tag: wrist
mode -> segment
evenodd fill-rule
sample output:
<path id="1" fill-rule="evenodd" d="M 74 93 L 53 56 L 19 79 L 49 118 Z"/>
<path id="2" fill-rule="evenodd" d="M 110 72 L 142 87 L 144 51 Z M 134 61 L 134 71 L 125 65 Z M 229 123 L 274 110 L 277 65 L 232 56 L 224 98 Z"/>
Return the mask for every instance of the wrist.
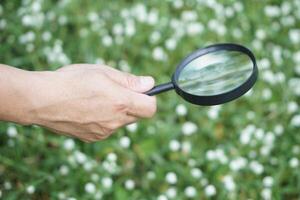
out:
<path id="1" fill-rule="evenodd" d="M 0 120 L 4 121 L 8 121 L 18 123 L 24 125 L 39 124 L 39 120 L 37 115 L 35 111 L 41 101 L 42 101 L 40 91 L 46 91 L 44 82 L 48 80 L 49 75 L 52 72 L 35 72 L 27 71 L 3 65 L 0 65 L 0 95 L 1 99 L 0 112 Z"/>

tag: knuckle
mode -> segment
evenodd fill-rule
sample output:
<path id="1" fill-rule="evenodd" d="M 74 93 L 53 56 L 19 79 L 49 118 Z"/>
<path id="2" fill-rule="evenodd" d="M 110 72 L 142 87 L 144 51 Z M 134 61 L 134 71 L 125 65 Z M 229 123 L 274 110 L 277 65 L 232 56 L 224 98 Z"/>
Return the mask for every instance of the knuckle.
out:
<path id="1" fill-rule="evenodd" d="M 128 107 L 128 100 L 125 98 L 118 98 L 120 99 L 116 100 L 116 102 L 114 106 L 115 107 L 115 111 L 119 113 L 127 113 L 129 105 Z"/>
<path id="2" fill-rule="evenodd" d="M 129 88 L 135 88 L 138 84 L 137 78 L 133 75 L 127 74 L 126 77 L 126 83 Z"/>

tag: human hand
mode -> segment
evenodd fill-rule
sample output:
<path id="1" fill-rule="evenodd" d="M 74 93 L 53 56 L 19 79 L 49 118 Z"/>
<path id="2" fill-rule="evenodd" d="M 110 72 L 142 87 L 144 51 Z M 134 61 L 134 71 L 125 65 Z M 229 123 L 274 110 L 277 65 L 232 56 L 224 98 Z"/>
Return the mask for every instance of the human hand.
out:
<path id="1" fill-rule="evenodd" d="M 123 126 L 134 122 L 141 118 L 150 118 L 156 113 L 156 98 L 143 94 L 154 86 L 154 81 L 152 77 L 140 77 L 125 73 L 109 67 L 101 65 L 79 64 L 75 64 L 63 67 L 54 72 L 36 73 L 37 77 L 32 90 L 35 94 L 33 100 L 31 100 L 32 108 L 30 112 L 34 114 L 34 120 L 36 124 L 47 127 L 55 132 L 76 137 L 84 141 L 89 142 L 105 139 L 109 136 L 117 129 Z"/>

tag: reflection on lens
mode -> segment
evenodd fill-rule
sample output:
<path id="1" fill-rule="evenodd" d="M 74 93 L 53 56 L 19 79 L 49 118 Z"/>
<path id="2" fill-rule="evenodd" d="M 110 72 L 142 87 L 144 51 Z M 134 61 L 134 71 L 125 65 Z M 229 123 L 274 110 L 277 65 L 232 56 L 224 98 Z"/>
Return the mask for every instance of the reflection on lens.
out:
<path id="1" fill-rule="evenodd" d="M 241 52 L 237 51 L 222 50 L 206 54 L 195 59 L 186 65 L 180 73 L 178 80 L 178 84 L 181 89 L 191 94 L 202 96 L 208 96 L 215 95 L 227 92 L 232 90 L 236 88 L 246 81 L 250 76 L 252 72 L 253 68 L 253 64 L 249 56 Z"/>

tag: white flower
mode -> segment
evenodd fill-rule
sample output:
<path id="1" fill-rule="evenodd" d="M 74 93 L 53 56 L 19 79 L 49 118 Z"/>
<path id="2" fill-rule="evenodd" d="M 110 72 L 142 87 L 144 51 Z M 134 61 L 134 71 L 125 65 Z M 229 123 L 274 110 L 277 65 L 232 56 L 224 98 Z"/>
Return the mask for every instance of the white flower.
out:
<path id="1" fill-rule="evenodd" d="M 192 168 L 191 170 L 191 174 L 194 178 L 198 178 L 197 179 L 202 177 L 202 171 L 198 168 Z"/>
<path id="2" fill-rule="evenodd" d="M 266 38 L 266 32 L 264 30 L 260 29 L 256 30 L 256 33 L 255 34 L 258 39 L 263 40 Z"/>
<path id="3" fill-rule="evenodd" d="M 292 102 L 288 102 L 287 109 L 288 113 L 293 113 L 297 111 L 298 109 L 298 104 L 294 101 L 290 101 Z"/>
<path id="4" fill-rule="evenodd" d="M 263 183 L 264 187 L 272 187 L 274 181 L 273 177 L 267 176 L 265 178 L 264 176 Z"/>
<path id="5" fill-rule="evenodd" d="M 265 136 L 265 134 L 264 130 L 259 128 L 260 129 L 257 129 L 254 133 L 255 138 L 258 140 L 262 140 Z"/>
<path id="6" fill-rule="evenodd" d="M 205 191 L 206 196 L 209 197 L 216 195 L 216 190 L 215 186 L 211 185 L 207 185 L 209 186 L 206 186 L 204 191 Z"/>
<path id="7" fill-rule="evenodd" d="M 271 17 L 276 17 L 280 16 L 281 12 L 280 8 L 276 6 L 271 6 L 269 5 L 264 8 L 264 13 L 265 11 L 266 16 Z"/>
<path id="8" fill-rule="evenodd" d="M 74 154 L 75 160 L 80 164 L 82 164 L 86 162 L 87 160 L 87 156 L 83 153 L 79 151 L 75 151 Z"/>
<path id="9" fill-rule="evenodd" d="M 124 29 L 122 25 L 123 24 L 118 23 L 113 26 L 113 30 L 112 30 L 115 36 L 116 35 L 122 35 L 124 31 Z"/>
<path id="10" fill-rule="evenodd" d="M 4 187 L 6 190 L 10 190 L 12 188 L 12 184 L 8 181 L 5 181 L 4 183 Z"/>
<path id="11" fill-rule="evenodd" d="M 126 180 L 125 184 L 125 188 L 128 190 L 130 190 L 134 189 L 135 185 L 135 182 L 133 180 L 129 179 L 130 180 Z"/>
<path id="12" fill-rule="evenodd" d="M 151 180 L 155 179 L 156 175 L 153 171 L 149 171 L 148 173 L 147 171 L 147 177 L 150 181 Z"/>
<path id="13" fill-rule="evenodd" d="M 126 128 L 129 132 L 136 132 L 136 131 L 138 127 L 137 123 L 134 123 L 127 125 Z"/>
<path id="14" fill-rule="evenodd" d="M 95 182 L 99 181 L 99 175 L 95 173 L 94 172 L 91 176 L 91 180 Z"/>
<path id="15" fill-rule="evenodd" d="M 246 114 L 247 119 L 252 120 L 255 118 L 255 112 L 251 111 L 248 111 Z"/>
<path id="16" fill-rule="evenodd" d="M 261 193 L 262 198 L 265 200 L 271 200 L 272 198 L 272 196 L 271 189 L 267 188 L 264 188 Z"/>
<path id="17" fill-rule="evenodd" d="M 168 172 L 165 178 L 168 183 L 171 184 L 175 184 L 177 181 L 177 177 L 175 173 L 173 172 Z"/>
<path id="18" fill-rule="evenodd" d="M 98 21 L 99 19 L 99 17 L 97 13 L 95 12 L 92 12 L 88 13 L 87 17 L 90 22 L 94 23 Z"/>
<path id="19" fill-rule="evenodd" d="M 293 30 L 289 30 L 289 37 L 291 41 L 291 42 L 296 44 L 300 43 L 300 29 L 291 29 Z"/>
<path id="20" fill-rule="evenodd" d="M 176 106 L 176 112 L 178 116 L 185 116 L 187 113 L 187 109 L 185 105 L 184 104 L 180 104 Z"/>
<path id="21" fill-rule="evenodd" d="M 134 8 L 133 6 L 133 14 L 138 21 L 143 23 L 144 22 L 146 21 L 147 17 L 147 11 L 145 5 L 141 3 L 137 4 Z"/>
<path id="22" fill-rule="evenodd" d="M 153 25 L 157 24 L 159 16 L 158 15 L 158 11 L 156 10 L 151 10 L 148 15 L 148 16 L 147 20 L 148 24 Z"/>
<path id="23" fill-rule="evenodd" d="M 208 117 L 211 119 L 217 119 L 219 115 L 219 110 L 220 112 L 221 106 L 219 105 L 215 105 L 217 106 L 211 106 L 208 111 Z"/>
<path id="24" fill-rule="evenodd" d="M 193 23 L 189 23 L 187 26 L 187 33 L 189 36 L 193 36 L 199 34 L 203 32 L 204 28 L 202 24 L 198 22 L 191 22 Z"/>
<path id="25" fill-rule="evenodd" d="M 206 153 L 206 158 L 209 160 L 216 160 L 217 158 L 217 157 L 216 153 L 212 150 L 208 150 Z"/>
<path id="26" fill-rule="evenodd" d="M 169 38 L 171 39 L 167 39 L 165 43 L 165 47 L 169 50 L 174 50 L 175 49 L 177 45 L 177 41 L 173 38 Z"/>
<path id="27" fill-rule="evenodd" d="M 103 187 L 107 188 L 111 188 L 111 187 L 113 183 L 112 179 L 109 177 L 104 177 L 101 181 L 101 182 L 103 186 Z"/>
<path id="28" fill-rule="evenodd" d="M 194 159 L 190 158 L 189 160 L 188 158 L 188 166 L 190 167 L 194 167 L 196 165 L 196 161 Z"/>
<path id="29" fill-rule="evenodd" d="M 182 131 L 184 135 L 191 135 L 196 132 L 198 128 L 196 124 L 192 122 L 185 122 L 182 127 Z"/>
<path id="30" fill-rule="evenodd" d="M 93 183 L 89 182 L 90 183 L 85 184 L 85 191 L 88 193 L 92 194 L 96 192 L 96 187 Z"/>
<path id="31" fill-rule="evenodd" d="M 166 60 L 167 56 L 168 55 L 164 52 L 163 48 L 159 47 L 158 47 L 154 48 L 154 49 L 152 53 L 153 59 L 158 61 L 162 61 Z"/>
<path id="32" fill-rule="evenodd" d="M 26 188 L 26 192 L 29 194 L 33 194 L 35 191 L 35 187 L 32 185 L 31 185 Z"/>
<path id="33" fill-rule="evenodd" d="M 293 158 L 289 161 L 289 164 L 291 168 L 295 168 L 299 166 L 299 160 L 295 157 Z"/>
<path id="34" fill-rule="evenodd" d="M 91 171 L 94 165 L 92 161 L 88 161 L 84 163 L 83 167 L 85 171 Z"/>
<path id="35" fill-rule="evenodd" d="M 178 9 L 182 7 L 183 5 L 183 1 L 181 0 L 173 0 L 175 1 L 171 1 L 173 2 L 173 6 Z"/>
<path id="36" fill-rule="evenodd" d="M 112 152 L 107 155 L 107 160 L 111 162 L 116 162 L 117 158 L 117 155 L 114 153 Z"/>
<path id="37" fill-rule="evenodd" d="M 68 174 L 69 173 L 69 169 L 66 165 L 62 165 L 59 169 L 60 174 L 63 175 L 63 176 Z"/>
<path id="38" fill-rule="evenodd" d="M 103 45 L 107 47 L 111 46 L 113 41 L 111 37 L 112 36 L 106 35 L 104 37 L 103 35 L 102 41 Z"/>
<path id="39" fill-rule="evenodd" d="M 75 147 L 75 143 L 73 139 L 69 138 L 65 140 L 63 144 L 64 149 L 70 151 L 74 149 Z"/>
<path id="40" fill-rule="evenodd" d="M 189 187 L 186 187 L 184 191 L 185 195 L 189 198 L 191 198 L 195 197 L 197 193 L 196 189 L 192 186 L 187 186 Z"/>
<path id="41" fill-rule="evenodd" d="M 172 199 L 176 197 L 177 193 L 177 192 L 176 188 L 170 187 L 172 188 L 168 188 L 168 190 L 166 192 L 167 197 L 171 198 Z"/>
<path id="42" fill-rule="evenodd" d="M 65 25 L 68 21 L 67 17 L 63 15 L 62 15 L 58 17 L 58 23 L 61 25 Z"/>
<path id="43" fill-rule="evenodd" d="M 229 165 L 230 169 L 234 171 L 237 171 L 246 167 L 247 161 L 244 157 L 239 157 L 235 159 L 230 162 Z"/>
<path id="44" fill-rule="evenodd" d="M 131 36 L 133 36 L 136 32 L 135 24 L 134 21 L 130 20 L 126 20 L 125 25 L 125 34 L 130 37 Z"/>
<path id="45" fill-rule="evenodd" d="M 296 74 L 300 75 L 300 62 L 295 68 L 295 70 Z"/>
<path id="46" fill-rule="evenodd" d="M 263 99 L 268 100 L 272 97 L 272 91 L 268 88 L 264 88 L 262 92 L 262 95 Z"/>
<path id="47" fill-rule="evenodd" d="M 300 147 L 298 146 L 293 146 L 292 152 L 295 154 L 299 154 L 300 152 Z"/>
<path id="48" fill-rule="evenodd" d="M 236 187 L 236 185 L 232 177 L 233 176 L 227 175 L 226 175 L 223 180 L 224 185 L 226 190 L 230 191 L 234 191 Z"/>
<path id="49" fill-rule="evenodd" d="M 171 151 L 178 151 L 180 149 L 180 145 L 179 141 L 175 140 L 171 140 L 169 143 L 169 147 Z"/>
<path id="50" fill-rule="evenodd" d="M 161 33 L 158 31 L 154 31 L 150 36 L 150 42 L 153 44 L 158 42 L 161 38 Z"/>
<path id="51" fill-rule="evenodd" d="M 9 126 L 7 129 L 7 135 L 12 138 L 17 136 L 18 134 L 17 130 L 15 126 Z"/>
<path id="52" fill-rule="evenodd" d="M 189 153 L 190 152 L 192 147 L 191 148 L 191 143 L 188 141 L 184 141 L 183 143 L 182 141 L 181 148 L 182 146 L 182 151 L 185 153 Z"/>
<path id="53" fill-rule="evenodd" d="M 300 63 L 300 51 L 298 51 L 294 53 L 293 58 L 294 62 L 296 63 Z"/>
<path id="54" fill-rule="evenodd" d="M 196 21 L 198 16 L 197 13 L 198 12 L 192 11 L 183 11 L 181 14 L 181 19 L 184 21 Z"/>
<path id="55" fill-rule="evenodd" d="M 291 120 L 291 125 L 295 127 L 300 127 L 300 114 L 293 116 L 293 118 Z"/>
<path id="56" fill-rule="evenodd" d="M 236 11 L 239 12 L 243 11 L 244 7 L 242 3 L 238 1 L 237 1 L 235 2 L 234 2 L 233 6 Z"/>
<path id="57" fill-rule="evenodd" d="M 130 145 L 131 141 L 129 137 L 125 136 L 121 137 L 119 142 L 120 146 L 124 148 L 128 148 Z"/>
<path id="58" fill-rule="evenodd" d="M 228 7 L 225 9 L 225 13 L 226 17 L 231 18 L 229 17 L 233 17 L 235 12 L 233 8 L 232 7 Z"/>
<path id="59" fill-rule="evenodd" d="M 43 31 L 42 38 L 45 42 L 49 41 L 52 37 L 52 34 L 48 31 L 44 32 Z"/>
<path id="60" fill-rule="evenodd" d="M 1 19 L 0 22 L 0 29 L 4 29 L 6 27 L 7 23 L 5 19 Z"/>
<path id="61" fill-rule="evenodd" d="M 250 168 L 254 173 L 258 175 L 263 173 L 264 169 L 263 165 L 256 161 L 251 161 L 250 164 Z"/>
<path id="62" fill-rule="evenodd" d="M 295 95 L 300 96 L 300 87 L 298 87 L 300 84 L 300 78 L 291 78 L 288 83 L 289 87 Z M 300 64 L 300 61 L 299 62 Z"/>
<path id="63" fill-rule="evenodd" d="M 159 195 L 157 199 L 158 200 L 168 200 L 168 198 L 164 195 Z"/>
<path id="64" fill-rule="evenodd" d="M 290 2 L 282 2 L 281 6 L 281 10 L 283 15 L 287 15 L 290 14 L 291 10 L 292 10 L 292 6 Z"/>

